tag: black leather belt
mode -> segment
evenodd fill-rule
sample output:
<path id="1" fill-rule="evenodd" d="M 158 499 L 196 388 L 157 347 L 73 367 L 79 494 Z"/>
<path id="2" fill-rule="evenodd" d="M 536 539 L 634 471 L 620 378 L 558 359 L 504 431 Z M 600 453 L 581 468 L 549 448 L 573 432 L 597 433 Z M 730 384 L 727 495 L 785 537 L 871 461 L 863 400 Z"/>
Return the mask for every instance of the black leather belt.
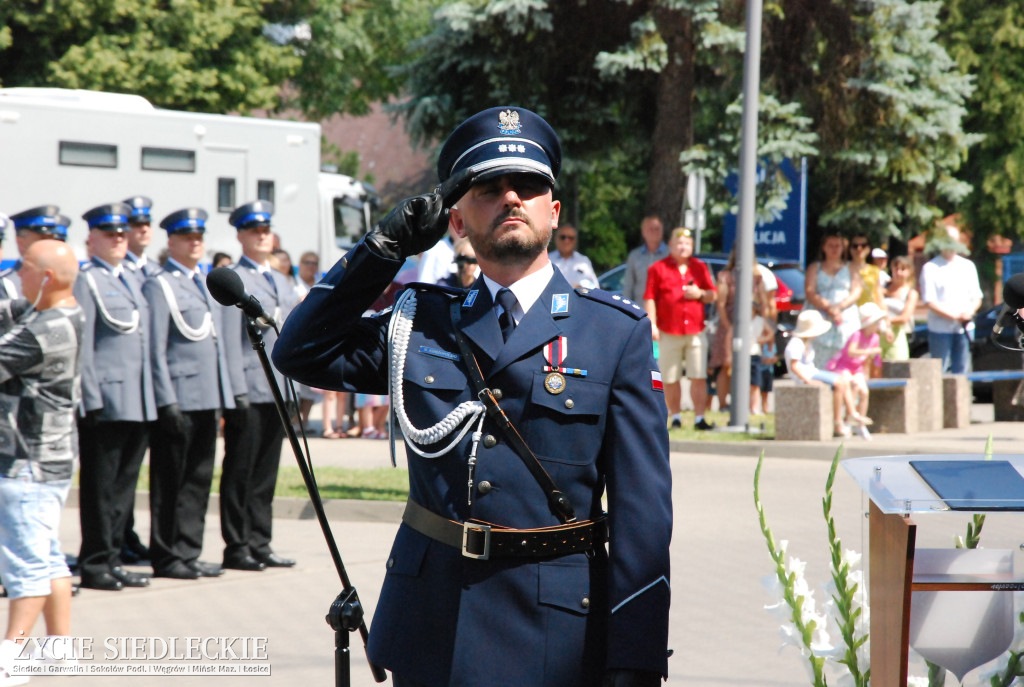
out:
<path id="1" fill-rule="evenodd" d="M 597 520 L 533 529 L 513 529 L 482 522 L 470 521 L 463 523 L 450 520 L 431 511 L 410 499 L 407 503 L 402 520 L 411 528 L 435 540 L 457 549 L 466 557 L 480 559 L 516 557 L 534 558 L 559 556 L 590 551 L 607 541 L 607 528 L 604 516 Z"/>

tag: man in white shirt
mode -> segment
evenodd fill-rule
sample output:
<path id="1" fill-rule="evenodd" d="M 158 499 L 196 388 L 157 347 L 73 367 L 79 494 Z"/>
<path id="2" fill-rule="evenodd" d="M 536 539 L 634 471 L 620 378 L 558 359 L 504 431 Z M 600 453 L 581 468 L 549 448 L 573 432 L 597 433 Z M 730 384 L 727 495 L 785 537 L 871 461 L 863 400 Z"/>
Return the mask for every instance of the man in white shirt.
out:
<path id="1" fill-rule="evenodd" d="M 928 309 L 927 323 L 930 356 L 941 360 L 943 373 L 966 374 L 970 368 L 970 345 L 974 332 L 973 317 L 982 303 L 982 293 L 975 264 L 963 256 L 968 252 L 966 246 L 946 231 L 942 231 L 941 235 L 928 241 L 926 252 L 939 254 L 923 266 L 921 274 L 921 301 Z"/>
<path id="2" fill-rule="evenodd" d="M 623 297 L 637 303 L 643 303 L 647 280 L 647 271 L 652 264 L 668 256 L 668 247 L 664 240 L 663 223 L 658 217 L 653 215 L 643 218 L 641 226 L 642 244 L 630 251 L 627 257 L 623 287 Z"/>
<path id="3" fill-rule="evenodd" d="M 590 260 L 585 256 L 575 250 L 578 238 L 577 232 L 574 227 L 567 225 L 558 228 L 554 237 L 556 249 L 548 254 L 549 259 L 554 266 L 559 269 L 567 281 L 574 287 L 580 286 L 597 289 L 598 281 Z"/>

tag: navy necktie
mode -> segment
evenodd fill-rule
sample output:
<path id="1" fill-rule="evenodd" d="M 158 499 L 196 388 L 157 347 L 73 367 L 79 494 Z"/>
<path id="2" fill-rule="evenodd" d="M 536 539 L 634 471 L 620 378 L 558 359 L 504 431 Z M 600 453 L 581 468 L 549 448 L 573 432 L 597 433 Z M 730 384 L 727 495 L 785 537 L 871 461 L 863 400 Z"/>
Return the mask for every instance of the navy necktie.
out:
<path id="1" fill-rule="evenodd" d="M 507 341 L 516 326 L 515 320 L 512 315 L 512 311 L 517 304 L 517 300 L 514 294 L 508 288 L 504 288 L 499 290 L 496 296 L 496 301 L 502 308 L 502 312 L 499 316 L 498 320 L 504 342 Z"/>
<path id="2" fill-rule="evenodd" d="M 275 281 L 273 275 L 270 270 L 268 270 L 263 272 L 263 274 L 266 279 L 270 284 L 272 292 L 276 295 L 277 293 L 277 289 Z"/>

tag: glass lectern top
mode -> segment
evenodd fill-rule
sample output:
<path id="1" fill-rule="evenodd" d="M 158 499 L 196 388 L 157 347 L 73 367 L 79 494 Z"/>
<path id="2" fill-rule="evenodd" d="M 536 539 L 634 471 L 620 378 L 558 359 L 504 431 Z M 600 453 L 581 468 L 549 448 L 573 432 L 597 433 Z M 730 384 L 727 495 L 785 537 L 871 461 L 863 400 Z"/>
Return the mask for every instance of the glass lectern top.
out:
<path id="1" fill-rule="evenodd" d="M 844 468 L 882 512 L 897 514 L 958 510 L 970 512 L 1001 510 L 1024 510 L 1024 455 L 945 454 L 941 455 L 912 455 L 851 458 L 843 461 Z"/>

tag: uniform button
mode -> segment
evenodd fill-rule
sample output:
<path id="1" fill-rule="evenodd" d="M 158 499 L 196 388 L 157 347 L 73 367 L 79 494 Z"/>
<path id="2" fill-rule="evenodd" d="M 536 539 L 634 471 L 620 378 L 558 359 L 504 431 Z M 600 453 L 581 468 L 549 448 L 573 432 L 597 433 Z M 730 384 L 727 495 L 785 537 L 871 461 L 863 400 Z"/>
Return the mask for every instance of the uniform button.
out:
<path id="1" fill-rule="evenodd" d="M 584 597 L 581 601 L 581 607 L 585 609 L 589 608 L 590 602 L 590 601 L 589 597 Z"/>
<path id="2" fill-rule="evenodd" d="M 435 380 L 434 376 L 430 375 L 429 375 L 424 378 L 424 382 L 427 384 L 432 384 Z"/>
<path id="3" fill-rule="evenodd" d="M 501 390 L 499 389 L 493 389 L 492 392 L 493 395 L 496 400 L 501 400 L 503 395 Z"/>
<path id="4" fill-rule="evenodd" d="M 394 558 L 390 558 L 387 560 L 386 567 L 389 569 L 393 568 L 394 564 Z"/>
<path id="5" fill-rule="evenodd" d="M 497 440 L 495 436 L 489 434 L 484 436 L 483 443 L 485 448 L 493 448 L 497 444 Z"/>
<path id="6" fill-rule="evenodd" d="M 479 493 L 484 494 L 488 493 L 492 489 L 492 485 L 489 481 L 483 480 L 478 485 L 478 489 Z"/>
<path id="7" fill-rule="evenodd" d="M 567 409 L 572 409 L 574 406 L 574 402 L 571 398 L 565 400 L 564 404 Z"/>

